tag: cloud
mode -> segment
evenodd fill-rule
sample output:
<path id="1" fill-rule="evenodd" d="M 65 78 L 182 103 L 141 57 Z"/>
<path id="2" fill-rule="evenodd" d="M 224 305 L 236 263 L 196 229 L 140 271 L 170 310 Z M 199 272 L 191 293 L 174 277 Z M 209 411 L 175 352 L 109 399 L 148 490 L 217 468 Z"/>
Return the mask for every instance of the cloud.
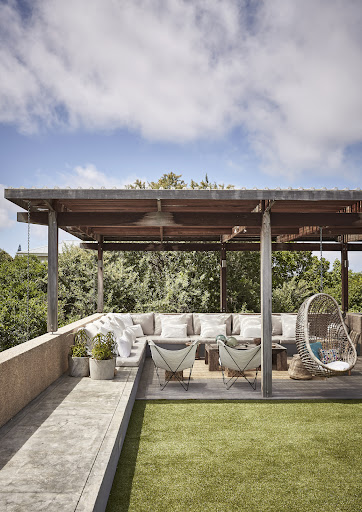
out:
<path id="1" fill-rule="evenodd" d="M 122 180 L 108 175 L 98 170 L 94 164 L 90 163 L 84 166 L 76 166 L 73 170 L 65 172 L 60 172 L 58 173 L 56 186 L 63 188 L 67 187 L 76 188 L 99 188 L 103 187 L 107 188 L 111 188 L 115 187 L 119 188 L 123 188 L 128 184 L 132 183 L 136 180 L 137 176 L 128 176 Z M 142 181 L 146 181 L 143 178 Z"/>
<path id="2" fill-rule="evenodd" d="M 20 209 L 17 206 L 4 198 L 4 190 L 5 186 L 2 184 L 0 184 L 0 231 L 7 229 L 11 227 L 15 224 L 16 220 L 16 212 Z"/>
<path id="3" fill-rule="evenodd" d="M 25 133 L 48 129 L 87 130 L 93 131 L 125 128 L 140 133 L 148 139 L 183 142 L 224 135 L 236 127 L 242 126 L 254 151 L 262 161 L 266 172 L 289 175 L 316 169 L 323 173 L 340 172 L 348 148 L 362 142 L 362 96 L 359 91 L 362 75 L 361 9 L 359 0 L 320 0 L 257 2 L 230 0 L 207 2 L 203 0 L 135 0 L 131 2 L 115 2 L 111 0 L 81 0 L 71 3 L 54 1 L 29 0 L 27 15 L 18 10 L 15 0 L 0 5 L 0 32 L 4 35 L 0 50 L 0 122 L 16 124 Z"/>

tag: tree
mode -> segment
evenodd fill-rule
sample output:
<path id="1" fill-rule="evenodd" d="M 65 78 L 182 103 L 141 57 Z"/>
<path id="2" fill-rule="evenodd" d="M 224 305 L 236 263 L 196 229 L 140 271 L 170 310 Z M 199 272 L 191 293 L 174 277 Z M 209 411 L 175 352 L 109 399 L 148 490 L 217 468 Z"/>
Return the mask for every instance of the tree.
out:
<path id="1" fill-rule="evenodd" d="M 0 299 L 0 351 L 17 345 L 27 340 L 27 332 L 29 328 L 29 340 L 46 332 L 47 320 L 47 299 L 46 295 L 47 265 L 41 262 L 34 256 L 29 256 L 29 282 L 28 278 L 28 261 L 26 257 L 18 256 L 13 259 L 6 252 L 0 251 L 0 281 L 2 293 Z"/>

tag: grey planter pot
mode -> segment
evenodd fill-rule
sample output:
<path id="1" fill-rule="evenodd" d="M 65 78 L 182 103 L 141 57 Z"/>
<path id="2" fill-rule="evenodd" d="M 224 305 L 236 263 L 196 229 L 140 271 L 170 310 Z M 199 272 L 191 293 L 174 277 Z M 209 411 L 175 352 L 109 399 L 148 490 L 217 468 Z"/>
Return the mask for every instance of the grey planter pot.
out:
<path id="1" fill-rule="evenodd" d="M 74 357 L 70 356 L 68 357 L 69 369 L 69 375 L 73 377 L 88 377 L 89 375 L 89 357 Z"/>
<path id="2" fill-rule="evenodd" d="M 115 366 L 115 358 L 107 360 L 96 360 L 91 358 L 89 362 L 90 366 L 90 377 L 94 380 L 110 380 L 114 378 Z"/>

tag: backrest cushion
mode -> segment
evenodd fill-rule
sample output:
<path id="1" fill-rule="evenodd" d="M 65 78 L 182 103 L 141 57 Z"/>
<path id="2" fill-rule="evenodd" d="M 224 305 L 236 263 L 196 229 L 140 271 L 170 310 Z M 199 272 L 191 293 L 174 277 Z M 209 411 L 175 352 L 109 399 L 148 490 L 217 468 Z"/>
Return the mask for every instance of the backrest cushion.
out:
<path id="1" fill-rule="evenodd" d="M 231 336 L 231 321 L 232 317 L 231 313 L 193 313 L 194 335 L 200 335 L 201 331 L 201 319 L 209 322 L 209 324 L 217 325 L 226 324 L 226 334 Z"/>
<path id="2" fill-rule="evenodd" d="M 154 317 L 155 325 L 155 329 L 154 334 L 161 337 L 163 319 L 164 320 L 169 323 L 182 324 L 187 324 L 187 335 L 189 336 L 194 334 L 193 325 L 193 317 L 192 313 L 168 313 L 170 314 L 155 313 Z"/>
<path id="3" fill-rule="evenodd" d="M 126 328 L 127 327 L 133 325 L 133 321 L 130 313 L 114 313 L 114 316 L 118 319 L 122 320 Z"/>
<path id="4" fill-rule="evenodd" d="M 287 314 L 281 313 L 282 331 L 282 333 L 283 337 L 288 338 L 295 338 L 296 334 L 296 325 L 297 315 Z"/>
<path id="5" fill-rule="evenodd" d="M 151 313 L 136 313 L 138 314 L 132 313 L 131 315 L 133 322 L 133 324 L 140 324 L 142 328 L 144 335 L 150 335 L 154 334 L 154 314 L 153 312 Z"/>

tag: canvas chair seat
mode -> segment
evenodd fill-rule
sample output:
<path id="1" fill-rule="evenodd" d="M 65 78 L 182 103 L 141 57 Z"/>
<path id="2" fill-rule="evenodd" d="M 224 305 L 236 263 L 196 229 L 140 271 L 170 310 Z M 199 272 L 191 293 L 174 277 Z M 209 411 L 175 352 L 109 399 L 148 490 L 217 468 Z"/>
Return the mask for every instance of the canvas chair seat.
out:
<path id="1" fill-rule="evenodd" d="M 171 350 L 157 346 L 152 340 L 147 340 L 150 347 L 152 357 L 156 370 L 161 389 L 163 390 L 174 376 L 178 380 L 183 388 L 187 391 L 188 389 L 197 349 L 198 340 L 194 340 L 190 345 L 185 348 L 177 350 Z M 188 380 L 186 384 L 179 378 L 177 373 L 187 369 L 190 369 Z M 169 372 L 163 383 L 161 382 L 158 370 L 161 369 L 166 371 L 164 372 Z"/>
<path id="2" fill-rule="evenodd" d="M 225 379 L 224 369 L 222 371 L 223 377 L 223 381 L 227 389 L 230 389 L 237 379 L 241 376 L 247 381 L 254 390 L 256 389 L 256 381 L 259 368 L 261 364 L 261 345 L 259 345 L 250 349 L 244 349 L 244 350 L 232 348 L 225 345 L 223 341 L 219 340 L 217 342 L 219 350 L 219 358 L 221 366 L 240 373 L 240 375 L 232 377 L 228 380 Z M 245 374 L 245 370 L 255 370 L 255 376 L 253 381 L 249 380 Z"/>

